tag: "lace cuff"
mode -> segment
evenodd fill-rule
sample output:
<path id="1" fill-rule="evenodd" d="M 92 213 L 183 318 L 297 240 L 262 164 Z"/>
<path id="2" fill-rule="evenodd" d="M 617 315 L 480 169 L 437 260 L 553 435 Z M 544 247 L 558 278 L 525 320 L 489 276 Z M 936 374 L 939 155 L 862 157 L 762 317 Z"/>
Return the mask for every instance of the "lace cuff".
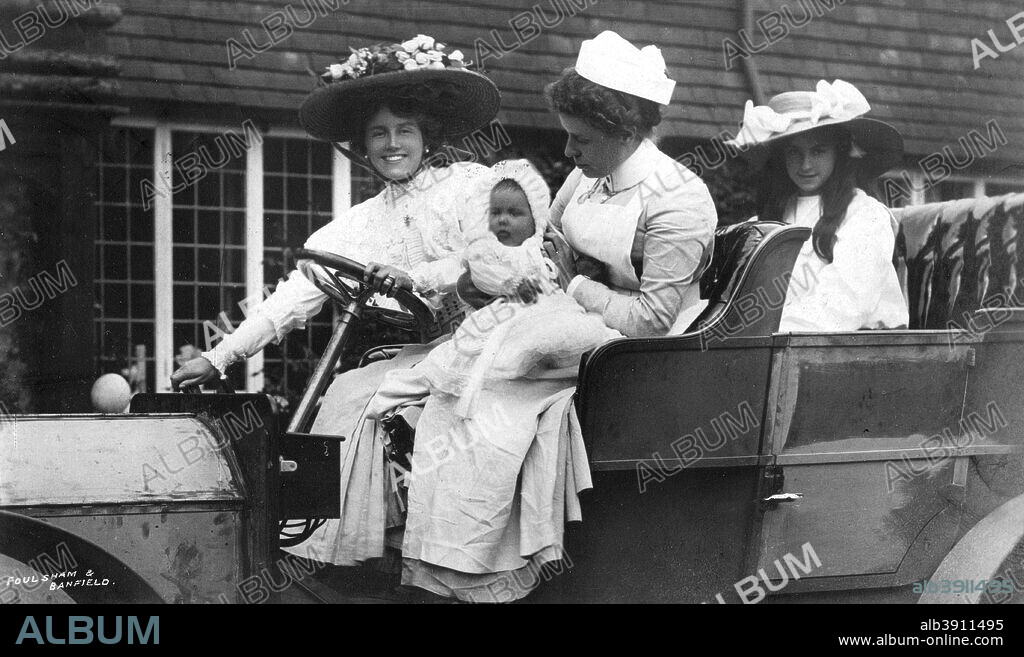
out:
<path id="1" fill-rule="evenodd" d="M 209 351 L 202 352 L 201 356 L 209 361 L 221 374 L 221 379 L 226 378 L 226 369 L 233 364 L 247 358 L 260 350 L 276 337 L 276 330 L 272 321 L 261 314 L 257 313 L 239 325 L 233 333 L 226 335 L 222 341 Z"/>
<path id="2" fill-rule="evenodd" d="M 408 273 L 414 284 L 414 291 L 427 298 L 453 291 L 459 278 L 464 271 L 460 257 L 455 256 L 450 257 L 430 262 L 423 262 L 415 267 Z"/>

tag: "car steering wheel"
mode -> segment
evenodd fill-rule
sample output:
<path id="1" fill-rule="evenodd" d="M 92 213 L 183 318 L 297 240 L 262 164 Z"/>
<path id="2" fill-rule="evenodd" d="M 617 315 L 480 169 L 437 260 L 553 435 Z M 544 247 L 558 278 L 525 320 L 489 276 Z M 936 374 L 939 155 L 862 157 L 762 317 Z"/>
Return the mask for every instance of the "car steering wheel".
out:
<path id="1" fill-rule="evenodd" d="M 327 296 L 346 307 L 355 302 L 363 305 L 363 316 L 375 319 L 387 325 L 410 331 L 427 331 L 434 322 L 433 314 L 425 303 L 410 291 L 400 288 L 392 290 L 390 294 L 406 311 L 402 311 L 366 305 L 367 301 L 373 293 L 370 287 L 363 282 L 365 266 L 349 258 L 326 252 L 302 248 L 294 251 L 297 259 L 310 261 L 320 267 L 321 276 L 313 271 L 307 271 L 308 265 L 300 268 L 309 280 Z"/>

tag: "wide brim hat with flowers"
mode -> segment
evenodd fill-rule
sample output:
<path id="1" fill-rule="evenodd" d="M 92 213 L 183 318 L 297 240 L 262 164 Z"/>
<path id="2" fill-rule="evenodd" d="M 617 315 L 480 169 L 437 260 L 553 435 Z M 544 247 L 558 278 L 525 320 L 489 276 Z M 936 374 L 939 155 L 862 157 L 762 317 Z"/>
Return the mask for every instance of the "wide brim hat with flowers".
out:
<path id="1" fill-rule="evenodd" d="M 769 157 L 773 147 L 783 140 L 805 132 L 826 126 L 841 126 L 851 133 L 853 140 L 851 156 L 857 161 L 862 172 L 868 175 L 879 175 L 901 163 L 904 151 L 903 138 L 891 124 L 864 116 L 872 107 L 857 88 L 843 80 L 836 80 L 831 84 L 822 79 L 813 91 L 786 92 L 772 97 L 766 106 L 756 106 L 748 100 L 745 108 L 742 126 L 736 138 L 725 143 L 739 150 L 756 168 L 762 167 Z"/>
<path id="2" fill-rule="evenodd" d="M 460 51 L 445 52 L 446 46 L 425 35 L 418 36 L 400 44 L 379 45 L 353 50 L 346 62 L 331 65 L 321 78 L 320 84 L 303 102 L 299 111 L 300 124 L 314 138 L 325 141 L 346 142 L 358 137 L 368 107 L 391 92 L 413 93 L 425 112 L 441 121 L 445 138 L 450 139 L 469 134 L 488 124 L 497 114 L 500 104 L 500 92 L 489 78 L 468 69 Z"/>

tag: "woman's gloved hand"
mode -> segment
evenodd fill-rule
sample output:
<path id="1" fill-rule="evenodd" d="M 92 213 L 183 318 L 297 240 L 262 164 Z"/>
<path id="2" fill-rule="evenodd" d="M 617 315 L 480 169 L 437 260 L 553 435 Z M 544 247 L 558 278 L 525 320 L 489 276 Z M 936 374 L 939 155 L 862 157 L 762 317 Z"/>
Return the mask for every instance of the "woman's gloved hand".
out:
<path id="1" fill-rule="evenodd" d="M 218 380 L 222 374 L 205 358 L 199 357 L 188 361 L 177 370 L 170 377 L 173 391 L 178 392 L 181 386 L 200 386 L 209 382 Z"/>
<path id="2" fill-rule="evenodd" d="M 395 290 L 399 288 L 414 291 L 414 284 L 410 276 L 404 271 L 392 266 L 371 262 L 366 267 L 364 271 L 363 280 L 375 292 L 389 296 L 393 296 Z"/>

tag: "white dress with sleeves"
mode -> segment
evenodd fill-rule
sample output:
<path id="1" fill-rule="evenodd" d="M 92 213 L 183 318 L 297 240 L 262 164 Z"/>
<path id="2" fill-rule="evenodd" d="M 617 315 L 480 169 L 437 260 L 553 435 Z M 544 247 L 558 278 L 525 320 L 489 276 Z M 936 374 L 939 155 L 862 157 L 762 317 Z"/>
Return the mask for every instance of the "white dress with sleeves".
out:
<path id="1" fill-rule="evenodd" d="M 699 279 L 710 260 L 717 215 L 712 197 L 699 177 L 660 151 L 652 141 L 644 140 L 635 152 L 610 175 L 601 179 L 586 178 L 578 168 L 569 176 L 552 205 L 552 223 L 577 253 L 587 255 L 608 265 L 608 285 L 578 275 L 565 290 L 587 310 L 601 314 L 608 326 L 629 337 L 650 336 L 681 333 L 703 308 L 699 296 Z"/>
<path id="2" fill-rule="evenodd" d="M 438 308 L 443 294 L 453 291 L 462 271 L 461 254 L 467 244 L 466 235 L 486 225 L 487 200 L 470 194 L 474 181 L 487 174 L 488 168 L 474 163 L 459 163 L 444 169 L 427 168 L 402 187 L 391 182 L 377 195 L 353 207 L 311 235 L 304 244 L 306 248 L 339 254 L 365 264 L 371 261 L 393 266 L 408 272 L 414 281 L 416 290 L 434 309 Z M 203 355 L 223 373 L 226 367 L 255 353 L 272 341 L 278 342 L 292 329 L 305 327 L 307 321 L 320 311 L 327 297 L 296 269 L 250 315 L 236 330 Z M 398 308 L 393 299 L 377 295 L 373 300 L 377 305 Z"/>
<path id="3" fill-rule="evenodd" d="M 804 244 L 795 263 L 780 324 L 780 332 L 835 332 L 906 327 L 909 321 L 908 309 L 892 260 L 898 226 L 890 211 L 882 204 L 858 189 L 848 208 L 846 216 L 836 233 L 832 263 L 828 263 L 815 253 L 811 237 Z M 798 197 L 790 203 L 783 219 L 787 223 L 813 228 L 821 215 L 820 196 Z"/>

